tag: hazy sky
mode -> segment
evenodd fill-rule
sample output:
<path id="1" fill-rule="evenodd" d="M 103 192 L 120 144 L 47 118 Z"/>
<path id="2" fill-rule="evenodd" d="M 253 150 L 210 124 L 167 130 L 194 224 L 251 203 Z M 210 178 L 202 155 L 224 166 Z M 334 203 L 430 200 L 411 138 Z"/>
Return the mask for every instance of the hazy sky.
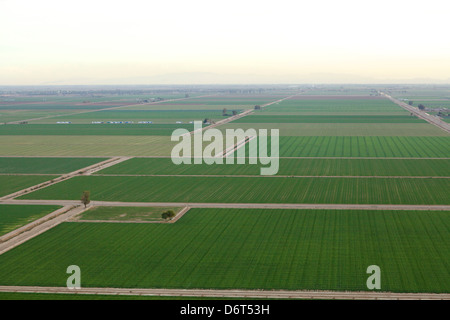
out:
<path id="1" fill-rule="evenodd" d="M 349 82 L 423 78 L 450 81 L 450 5 L 448 0 L 407 1 L 397 0 L 358 1 L 354 0 L 324 1 L 282 0 L 270 1 L 226 0 L 142 1 L 132 0 L 122 1 L 70 0 L 62 1 L 42 0 L 36 1 L 0 0 L 0 85 L 53 83 L 58 84 L 152 84 L 156 81 L 180 83 L 201 83 L 207 81 L 218 83 L 292 83 L 339 81 Z M 211 73 L 206 76 L 201 74 L 183 75 L 183 73 Z"/>

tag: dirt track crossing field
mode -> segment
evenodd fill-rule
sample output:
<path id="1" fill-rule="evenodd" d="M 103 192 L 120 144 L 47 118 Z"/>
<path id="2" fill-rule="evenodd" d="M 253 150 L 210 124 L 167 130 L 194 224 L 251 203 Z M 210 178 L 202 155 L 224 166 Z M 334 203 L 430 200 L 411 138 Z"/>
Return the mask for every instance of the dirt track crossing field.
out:
<path id="1" fill-rule="evenodd" d="M 79 294 L 123 295 L 152 296 L 195 297 L 214 298 L 238 298 L 261 299 L 329 299 L 372 300 L 450 300 L 450 294 L 414 293 L 371 292 L 366 292 L 312 291 L 279 291 L 275 290 L 271 291 L 257 290 L 219 290 L 173 289 L 137 289 L 115 288 L 92 288 L 70 289 L 62 287 L 42 287 L 32 286 L 28 287 L 22 286 L 0 286 L 0 292 L 44 293 Z"/>

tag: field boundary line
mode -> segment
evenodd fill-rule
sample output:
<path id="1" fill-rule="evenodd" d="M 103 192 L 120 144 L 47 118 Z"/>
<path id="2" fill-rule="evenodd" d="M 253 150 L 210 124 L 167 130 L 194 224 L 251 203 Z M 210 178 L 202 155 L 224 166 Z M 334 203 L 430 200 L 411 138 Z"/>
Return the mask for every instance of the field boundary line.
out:
<path id="1" fill-rule="evenodd" d="M 245 209 L 294 209 L 343 210 L 372 210 L 411 211 L 450 211 L 450 205 L 427 205 L 391 204 L 328 204 L 282 203 L 212 203 L 176 202 L 129 202 L 107 201 L 91 201 L 90 206 L 111 206 L 134 207 L 189 207 L 190 209 L 199 208 L 222 208 Z M 21 200 L 13 199 L 0 201 L 0 204 L 35 205 L 80 205 L 80 200 Z"/>
<path id="2" fill-rule="evenodd" d="M 241 175 L 219 174 L 184 174 L 142 174 L 97 174 L 94 176 L 104 177 L 115 177 L 113 176 L 122 177 L 217 177 L 222 177 L 237 178 L 241 177 L 248 178 L 353 178 L 357 179 L 361 178 L 380 179 L 384 178 L 389 179 L 450 179 L 450 176 L 344 176 L 346 175 L 340 176 L 312 175 L 260 175 L 256 174 L 252 175 Z"/>
<path id="3" fill-rule="evenodd" d="M 250 290 L 228 289 L 169 289 L 123 288 L 99 288 L 93 287 L 89 288 L 71 289 L 64 287 L 17 286 L 0 286 L 0 292 L 42 293 L 77 294 L 97 295 L 152 296 L 173 296 L 196 297 L 219 297 L 262 298 L 297 299 L 324 299 L 379 300 L 450 300 L 450 294 L 446 293 L 407 293 L 362 291 L 337 291 L 281 290 Z"/>

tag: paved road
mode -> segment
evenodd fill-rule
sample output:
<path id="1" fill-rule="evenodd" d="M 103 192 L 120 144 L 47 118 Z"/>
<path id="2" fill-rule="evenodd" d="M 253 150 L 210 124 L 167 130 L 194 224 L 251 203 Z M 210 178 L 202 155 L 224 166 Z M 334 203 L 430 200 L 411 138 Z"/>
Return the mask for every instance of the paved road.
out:
<path id="1" fill-rule="evenodd" d="M 77 294 L 127 295 L 151 296 L 194 297 L 241 298 L 262 298 L 285 299 L 349 299 L 374 300 L 450 300 L 450 294 L 416 293 L 371 292 L 359 291 L 294 291 L 272 290 L 268 291 L 264 290 L 218 290 L 196 289 L 149 289 L 105 288 L 91 288 L 71 289 L 64 287 L 14 286 L 0 286 L 0 292 L 50 293 Z"/>
<path id="2" fill-rule="evenodd" d="M 402 205 L 380 204 L 296 204 L 274 203 L 197 203 L 175 202 L 127 202 L 105 201 L 91 201 L 91 206 L 110 206 L 133 207 L 176 207 L 205 208 L 234 208 L 238 209 L 242 208 L 257 209 L 318 209 L 357 210 L 415 210 L 422 211 L 426 210 L 433 211 L 450 211 L 450 205 Z M 17 200 L 13 199 L 0 201 L 0 204 L 16 204 L 39 205 L 80 205 L 80 201 L 76 200 Z"/>

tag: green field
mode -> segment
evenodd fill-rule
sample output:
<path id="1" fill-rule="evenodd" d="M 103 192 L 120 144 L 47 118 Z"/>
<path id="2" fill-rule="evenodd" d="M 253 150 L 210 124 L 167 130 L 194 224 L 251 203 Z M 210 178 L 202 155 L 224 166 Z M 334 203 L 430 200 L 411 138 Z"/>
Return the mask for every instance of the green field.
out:
<path id="1" fill-rule="evenodd" d="M 318 115 L 326 116 L 343 114 L 350 115 L 388 115 L 392 116 L 396 115 L 403 115 L 408 116 L 410 114 L 389 100 L 381 98 L 377 99 L 372 99 L 365 97 L 348 99 L 350 98 L 337 99 L 333 97 L 324 97 L 312 99 L 307 99 L 309 98 L 302 95 L 300 99 L 288 99 L 277 104 L 269 105 L 257 113 L 260 114 L 288 113 Z"/>
<path id="2" fill-rule="evenodd" d="M 303 159 L 281 158 L 280 161 L 278 175 L 347 176 L 446 176 L 450 177 L 450 159 Z M 94 173 L 98 175 L 105 174 L 114 174 L 137 175 L 141 174 L 154 175 L 260 175 L 260 165 L 255 165 L 249 164 L 247 159 L 245 164 L 225 165 L 219 165 L 215 164 L 211 165 L 204 164 L 188 165 L 183 164 L 175 165 L 170 158 L 134 158 Z"/>
<path id="3" fill-rule="evenodd" d="M 0 157 L 0 173 L 15 174 L 15 173 L 26 174 L 62 174 L 71 172 L 94 164 L 105 160 L 108 158 L 43 158 L 39 157 L 33 158 L 9 157 Z"/>
<path id="4" fill-rule="evenodd" d="M 53 175 L 41 175 L 37 176 L 31 175 L 0 175 L 0 197 L 10 194 L 15 192 L 32 186 L 52 179 L 58 176 Z"/>
<path id="5" fill-rule="evenodd" d="M 99 135 L 130 136 L 130 135 L 143 136 L 157 135 L 162 136 L 170 136 L 175 129 L 179 128 L 183 128 L 190 131 L 194 130 L 194 124 L 72 124 L 68 125 L 58 124 L 40 124 L 14 125 L 10 125 L 0 125 L 0 135 L 64 135 L 90 135 L 94 136 Z"/>
<path id="6" fill-rule="evenodd" d="M 270 129 L 278 129 L 280 136 L 446 136 L 449 138 L 450 134 L 437 127 L 427 123 L 398 123 L 394 124 L 384 123 L 263 123 L 236 123 L 232 122 L 219 127 L 224 135 L 227 129 L 241 129 L 246 130 L 250 128 L 257 130 L 266 129 L 270 133 Z"/>
<path id="7" fill-rule="evenodd" d="M 0 205 L 0 236 L 12 231 L 27 224 L 44 216 L 62 207 L 59 206 L 51 206 L 29 205 Z"/>
<path id="8" fill-rule="evenodd" d="M 446 158 L 450 158 L 450 136 L 425 137 L 417 136 L 286 136 L 279 136 L 279 153 L 281 157 L 401 157 Z M 270 150 L 271 138 L 268 136 L 268 150 Z M 245 146 L 247 151 L 249 146 Z"/>
<path id="9" fill-rule="evenodd" d="M 84 220 L 125 221 L 132 221 L 136 222 L 143 221 L 163 221 L 161 214 L 168 210 L 172 210 L 176 213 L 182 209 L 179 207 L 105 207 L 93 207 L 76 217 L 80 220 Z"/>
<path id="10" fill-rule="evenodd" d="M 281 115 L 263 114 L 265 115 L 257 114 L 254 114 L 234 120 L 232 123 L 302 123 L 396 123 L 426 123 L 426 121 L 413 116 L 405 115 L 406 116 L 400 115 L 334 115 L 330 116 L 326 115 Z"/>
<path id="11" fill-rule="evenodd" d="M 421 178 L 417 179 L 405 178 L 301 178 L 279 177 L 165 177 L 131 176 L 124 177 L 116 176 L 83 176 L 73 178 L 20 197 L 20 199 L 78 200 L 85 189 L 91 191 L 91 200 L 102 201 L 159 202 L 200 202 L 223 203 L 319 203 L 366 204 L 450 204 L 448 193 L 450 185 L 450 179 L 442 178 Z"/>
<path id="12" fill-rule="evenodd" d="M 194 209 L 174 224 L 126 224 L 64 223 L 0 256 L 1 285 L 66 286 L 66 267 L 75 264 L 81 268 L 81 283 L 83 287 L 200 288 L 239 289 L 338 290 L 366 290 L 367 267 L 374 264 L 381 268 L 381 291 L 406 292 L 449 292 L 449 245 L 447 239 L 450 222 L 448 212 L 419 212 L 303 210 Z"/>

